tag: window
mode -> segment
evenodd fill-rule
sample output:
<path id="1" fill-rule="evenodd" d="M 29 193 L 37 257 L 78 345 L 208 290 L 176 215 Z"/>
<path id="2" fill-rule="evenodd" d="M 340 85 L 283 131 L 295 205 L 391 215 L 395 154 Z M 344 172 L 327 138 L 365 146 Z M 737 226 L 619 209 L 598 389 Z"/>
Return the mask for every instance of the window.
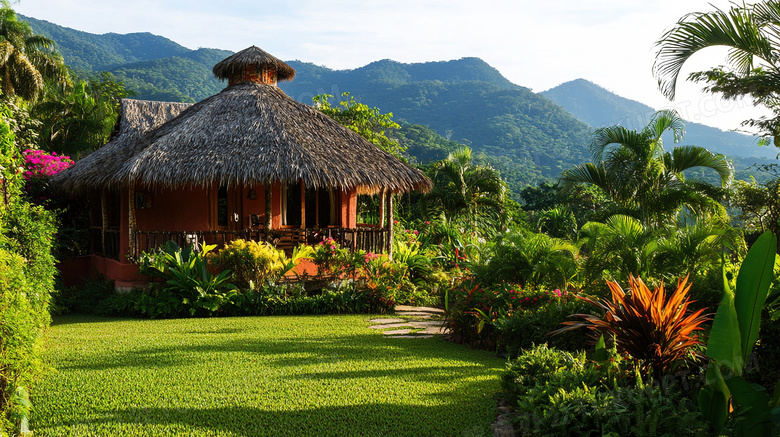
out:
<path id="1" fill-rule="evenodd" d="M 229 223 L 228 191 L 226 187 L 221 187 L 217 189 L 216 212 L 216 221 L 218 227 L 227 227 Z"/>

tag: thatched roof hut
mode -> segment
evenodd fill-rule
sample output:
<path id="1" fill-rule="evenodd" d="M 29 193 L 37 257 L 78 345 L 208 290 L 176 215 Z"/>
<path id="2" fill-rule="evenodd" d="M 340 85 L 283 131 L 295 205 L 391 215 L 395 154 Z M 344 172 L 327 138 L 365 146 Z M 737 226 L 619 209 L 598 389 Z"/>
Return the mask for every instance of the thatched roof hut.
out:
<path id="1" fill-rule="evenodd" d="M 222 61 L 214 67 L 215 76 L 230 79 L 230 85 L 220 93 L 193 105 L 130 101 L 123 102 L 122 130 L 116 139 L 61 174 L 60 181 L 65 189 L 76 190 L 109 186 L 115 188 L 138 185 L 150 187 L 223 186 L 303 181 L 308 188 L 356 189 L 360 193 L 375 193 L 385 190 L 393 192 L 429 191 L 433 184 L 424 174 L 376 147 L 359 135 L 311 107 L 293 100 L 275 86 L 277 79 L 291 79 L 296 72 L 289 65 L 253 46 Z M 136 128 L 125 127 L 125 123 L 137 123 Z"/>
<path id="2" fill-rule="evenodd" d="M 142 144 L 140 140 L 147 132 L 161 125 L 177 116 L 185 109 L 192 105 L 187 103 L 176 103 L 123 99 L 121 103 L 121 112 L 109 142 L 101 148 L 78 161 L 76 165 L 64 172 L 57 174 L 52 181 L 62 189 L 70 192 L 81 193 L 106 188 L 117 184 L 116 175 L 126 162 L 134 155 L 140 151 Z"/>
<path id="3" fill-rule="evenodd" d="M 361 192 L 376 192 L 385 189 L 395 192 L 430 189 L 431 181 L 422 174 L 310 106 L 294 101 L 275 86 L 245 82 L 229 87 L 218 94 L 193 105 L 179 116 L 147 135 L 139 153 L 135 154 L 117 174 L 117 178 L 137 181 L 144 185 L 170 187 L 257 184 L 302 180 L 308 188 L 357 188 Z"/>

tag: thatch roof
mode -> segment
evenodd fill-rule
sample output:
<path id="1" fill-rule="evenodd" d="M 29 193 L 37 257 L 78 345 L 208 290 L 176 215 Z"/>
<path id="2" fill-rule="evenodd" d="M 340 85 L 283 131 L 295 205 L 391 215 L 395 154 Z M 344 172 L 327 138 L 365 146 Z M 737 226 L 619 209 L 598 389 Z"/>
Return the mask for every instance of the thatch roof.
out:
<path id="1" fill-rule="evenodd" d="M 260 67 L 266 65 L 273 66 L 276 70 L 277 80 L 281 81 L 292 80 L 296 73 L 292 67 L 274 56 L 255 46 L 251 46 L 223 60 L 215 65 L 213 69 L 214 75 L 221 80 L 225 80 L 235 75 L 241 75 L 245 68 L 251 66 Z"/>
<path id="2" fill-rule="evenodd" d="M 122 99 L 121 104 L 121 112 L 116 124 L 115 132 L 108 143 L 96 151 L 81 159 L 69 169 L 56 175 L 53 180 L 61 189 L 72 192 L 81 193 L 92 190 L 98 190 L 109 187 L 117 182 L 116 175 L 125 163 L 134 155 L 139 152 L 142 145 L 140 140 L 144 134 L 172 119 L 193 104 L 160 102 L 129 99 Z"/>
<path id="3" fill-rule="evenodd" d="M 424 174 L 376 147 L 362 137 L 313 108 L 292 99 L 275 86 L 246 82 L 228 87 L 220 93 L 195 104 L 170 121 L 149 133 L 134 155 L 115 176 L 115 182 L 133 181 L 151 187 L 217 186 L 222 185 L 263 184 L 281 181 L 303 181 L 308 188 L 357 188 L 360 193 L 375 193 L 382 189 L 400 192 L 414 190 L 429 191 L 433 184 Z"/>

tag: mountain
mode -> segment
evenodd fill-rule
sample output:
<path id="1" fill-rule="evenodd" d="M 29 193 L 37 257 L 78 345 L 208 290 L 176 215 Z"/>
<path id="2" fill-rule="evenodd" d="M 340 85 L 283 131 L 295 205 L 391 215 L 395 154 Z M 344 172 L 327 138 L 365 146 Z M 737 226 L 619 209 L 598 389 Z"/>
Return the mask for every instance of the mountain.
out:
<path id="1" fill-rule="evenodd" d="M 113 33 L 98 35 L 67 28 L 46 21 L 20 15 L 20 19 L 27 21 L 35 32 L 46 36 L 54 40 L 66 63 L 80 76 L 85 77 L 95 72 L 108 71 L 112 73 L 135 93 L 134 97 L 139 99 L 169 101 L 195 102 L 221 91 L 226 85 L 215 78 L 211 72 L 213 65 L 234 52 L 223 50 L 203 48 L 193 51 L 166 38 L 148 33 L 117 34 Z"/>
<path id="2" fill-rule="evenodd" d="M 166 38 L 148 33 L 117 34 L 113 33 L 98 35 L 63 27 L 56 24 L 26 16 L 18 15 L 19 19 L 27 21 L 35 33 L 44 35 L 55 41 L 58 49 L 67 64 L 76 70 L 95 71 L 106 71 L 117 66 L 133 62 L 183 55 L 190 50 Z"/>
<path id="3" fill-rule="evenodd" d="M 479 158 L 494 165 L 515 191 L 526 185 L 557 178 L 563 169 L 583 162 L 588 156 L 586 147 L 590 128 L 546 98 L 524 87 L 513 84 L 492 67 L 479 58 L 464 58 L 459 60 L 406 64 L 390 60 L 381 60 L 353 70 L 334 70 L 301 61 L 288 62 L 297 72 L 295 80 L 278 84 L 289 96 L 309 104 L 313 95 L 325 93 L 337 96 L 348 90 L 359 102 L 379 108 L 384 112 L 392 112 L 396 120 L 427 126 L 446 138 L 472 147 Z"/>
<path id="4" fill-rule="evenodd" d="M 541 93 L 587 124 L 594 127 L 610 126 L 619 124 L 632 129 L 640 129 L 646 126 L 655 110 L 649 106 L 617 95 L 598 85 L 584 79 L 576 79 Z M 686 121 L 686 134 L 682 144 L 688 144 L 702 146 L 712 151 L 730 156 L 755 157 L 774 159 L 778 152 L 775 147 L 758 147 L 756 137 L 734 132 L 725 131 L 698 123 Z M 664 137 L 665 144 L 673 144 L 673 139 L 668 135 Z"/>

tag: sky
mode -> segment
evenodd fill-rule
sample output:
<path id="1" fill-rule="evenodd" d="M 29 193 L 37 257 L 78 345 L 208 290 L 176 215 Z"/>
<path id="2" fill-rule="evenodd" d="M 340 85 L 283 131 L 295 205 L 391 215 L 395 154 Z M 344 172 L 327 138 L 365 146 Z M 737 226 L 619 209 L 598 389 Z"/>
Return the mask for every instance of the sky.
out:
<path id="1" fill-rule="evenodd" d="M 730 7 L 728 0 L 523 0 L 506 1 L 486 0 L 339 0 L 329 1 L 299 0 L 225 0 L 21 0 L 11 5 L 21 14 L 94 34 L 148 32 L 163 36 L 191 49 L 204 47 L 238 51 L 254 44 L 283 60 L 300 60 L 335 69 L 354 69 L 378 60 L 387 59 L 408 63 L 480 57 L 513 82 L 539 93 L 576 78 L 587 79 L 623 97 L 639 101 L 656 109 L 675 108 L 688 120 L 728 130 L 739 129 L 741 121 L 765 112 L 752 107 L 749 101 L 726 101 L 700 91 L 698 85 L 680 81 L 675 102 L 668 101 L 659 91 L 652 70 L 655 54 L 654 43 L 685 14 Z M 681 76 L 725 63 L 725 50 L 713 47 L 695 55 L 684 68 Z"/>

